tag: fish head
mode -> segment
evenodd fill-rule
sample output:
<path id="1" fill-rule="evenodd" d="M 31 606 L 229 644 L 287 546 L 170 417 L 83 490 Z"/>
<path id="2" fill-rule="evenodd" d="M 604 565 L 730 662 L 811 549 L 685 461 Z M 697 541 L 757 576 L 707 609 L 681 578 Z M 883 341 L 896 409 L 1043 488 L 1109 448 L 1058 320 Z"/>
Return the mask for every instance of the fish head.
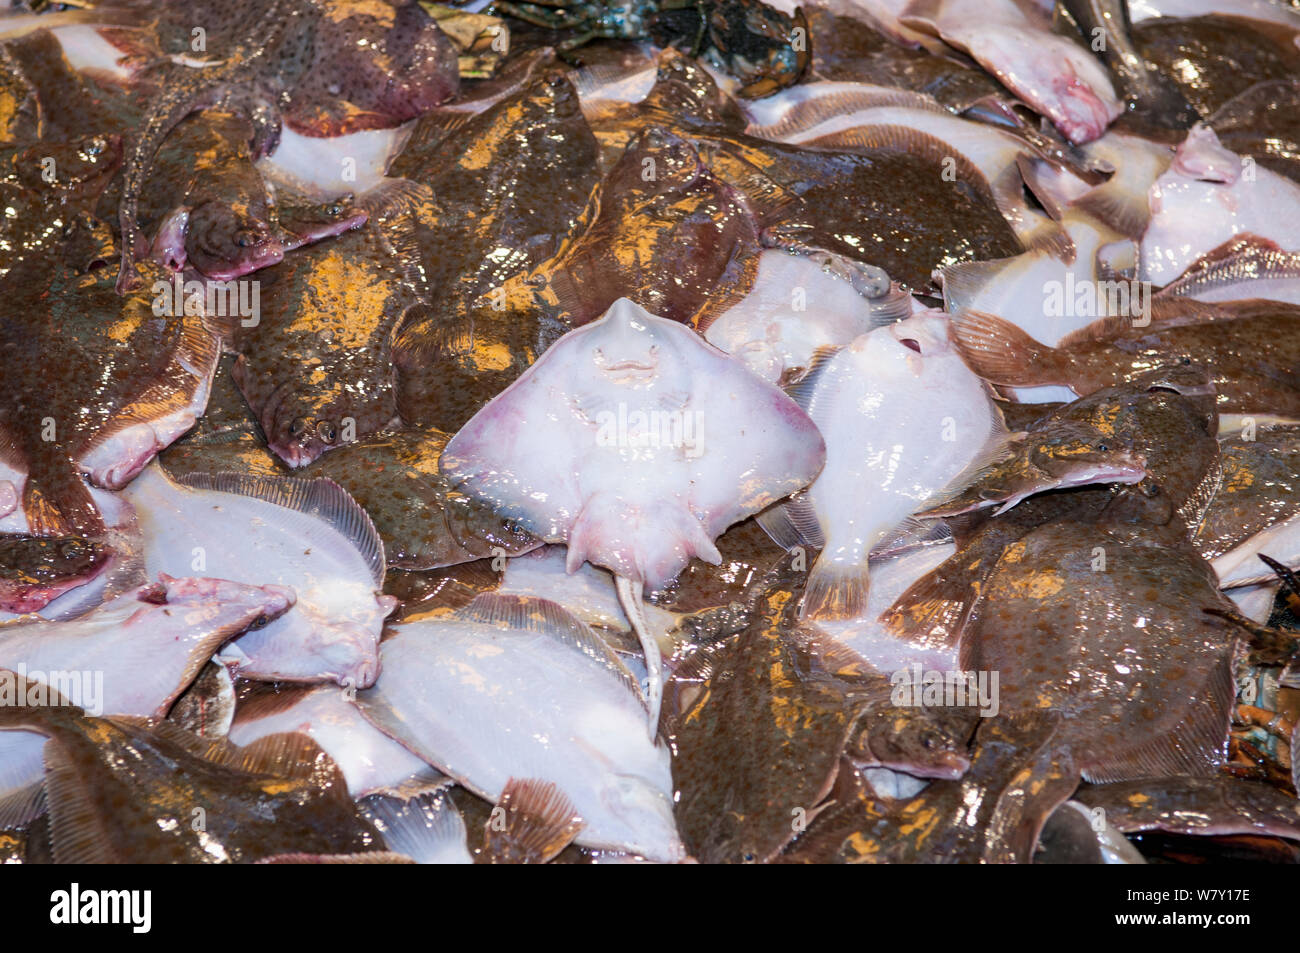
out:
<path id="1" fill-rule="evenodd" d="M 740 96 L 753 99 L 769 96 L 796 83 L 807 69 L 811 58 L 811 35 L 807 21 L 801 9 L 796 9 L 792 17 L 768 5 L 740 0 L 722 0 L 712 5 L 708 23 L 710 44 L 727 68 L 742 84 L 738 92 Z"/>
<path id="2" fill-rule="evenodd" d="M 289 117 L 293 124 L 318 136 L 343 135 L 360 129 L 393 126 L 418 116 L 455 96 L 460 86 L 456 47 L 435 21 L 418 3 L 332 3 L 319 5 L 325 14 L 316 24 L 310 45 L 314 54 L 292 92 L 305 105 L 323 104 L 325 108 L 295 110 Z M 341 100 L 348 108 L 338 108 Z"/>
<path id="3" fill-rule="evenodd" d="M 970 767 L 969 744 L 979 718 L 978 710 L 972 708 L 934 706 L 891 709 L 872 718 L 856 740 L 853 753 L 855 760 L 907 773 L 919 778 L 953 780 L 961 779 Z"/>
<path id="4" fill-rule="evenodd" d="M 1222 146 L 1215 131 L 1204 123 L 1199 123 L 1189 131 L 1186 139 L 1178 148 L 1170 170 L 1179 175 L 1202 182 L 1227 185 L 1233 185 L 1241 175 L 1242 167 L 1241 158 Z"/>
<path id="5" fill-rule="evenodd" d="M 365 689 L 374 685 L 380 670 L 378 643 L 380 626 L 357 622 L 331 622 L 321 616 L 313 619 L 312 637 L 302 645 L 303 657 L 310 658 L 319 671 L 345 688 Z M 380 611 L 389 612 L 396 602 L 386 598 L 380 605 Z"/>
<path id="6" fill-rule="evenodd" d="M 601 320 L 589 325 L 584 338 L 590 349 L 591 368 L 597 380 L 617 392 L 658 389 L 662 392 L 684 392 L 689 377 L 680 347 L 672 332 L 676 326 L 653 315 L 629 299 L 621 298 L 612 305 Z"/>
<path id="7" fill-rule="evenodd" d="M 1096 440 L 1112 448 L 1122 446 L 1141 460 L 1146 473 L 1145 484 L 1159 483 L 1176 507 L 1201 491 L 1201 480 L 1216 469 L 1219 457 L 1216 385 L 1209 369 L 1189 362 L 1154 368 L 1125 383 L 1098 391 L 1061 409 L 1031 427 L 1031 437 L 1056 432 L 1065 427 L 1087 428 Z"/>
<path id="8" fill-rule="evenodd" d="M 993 506 L 1002 514 L 1030 496 L 1049 491 L 1089 485 L 1110 483 L 1131 484 L 1141 481 L 1146 475 L 1145 458 L 1135 450 L 1130 440 L 1068 420 L 1049 428 L 1019 435 L 1007 444 L 1008 455 L 990 465 L 957 495 L 917 515 L 925 517 L 950 517 Z"/>
<path id="9" fill-rule="evenodd" d="M 195 611 L 195 618 L 202 618 L 214 628 L 224 628 L 232 634 L 246 630 L 260 628 L 284 614 L 297 601 L 293 589 L 276 585 L 257 586 L 212 577 L 174 577 L 161 573 L 158 583 L 146 585 L 137 590 L 137 599 L 143 603 L 167 606 L 171 613 L 187 607 Z"/>
<path id="10" fill-rule="evenodd" d="M 114 550 L 106 544 L 90 538 L 71 536 L 52 537 L 20 535 L 0 535 L 0 609 L 17 614 L 38 611 L 59 595 L 84 584 L 97 576 L 106 568 Z"/>
<path id="11" fill-rule="evenodd" d="M 603 195 L 616 196 L 624 204 L 630 207 L 639 197 L 661 194 L 687 188 L 708 176 L 708 171 L 698 152 L 692 144 L 663 126 L 649 126 L 630 141 L 623 155 L 610 172 L 601 188 Z"/>
<path id="12" fill-rule="evenodd" d="M 686 854 L 677 831 L 671 803 L 660 790 L 644 779 L 633 775 L 615 773 L 608 778 L 600 793 L 602 804 L 626 827 L 626 850 L 660 862 L 678 862 L 685 860 Z"/>
<path id="13" fill-rule="evenodd" d="M 549 69 L 540 73 L 531 83 L 526 108 L 537 114 L 538 120 L 551 121 L 575 120 L 582 117 L 581 102 L 576 89 L 565 71 L 560 69 Z"/>
<path id="14" fill-rule="evenodd" d="M 961 360 L 948 337 L 948 317 L 941 312 L 929 310 L 861 335 L 846 346 L 854 363 L 873 379 L 889 377 L 895 379 L 931 377 L 946 374 L 944 369 Z"/>
<path id="15" fill-rule="evenodd" d="M 1153 369 L 1133 378 L 1128 382 L 1131 387 L 1150 393 L 1165 391 L 1187 398 L 1211 398 L 1207 401 L 1200 401 L 1199 405 L 1213 411 L 1216 406 L 1217 389 L 1213 374 L 1208 367 L 1195 363 L 1189 357 L 1184 360 Z"/>
<path id="16" fill-rule="evenodd" d="M 266 429 L 268 447 L 287 464 L 293 468 L 303 467 L 315 461 L 325 452 L 339 445 L 345 435 L 344 428 L 352 418 L 347 414 L 329 406 L 311 406 L 309 397 L 301 394 L 299 399 L 279 406 L 275 420 Z"/>
<path id="17" fill-rule="evenodd" d="M 890 325 L 886 328 L 897 342 L 908 349 L 925 357 L 938 357 L 955 353 L 949 338 L 949 319 L 943 312 L 932 309 L 915 314 L 899 322 Z"/>
<path id="18" fill-rule="evenodd" d="M 90 195 L 100 191 L 121 163 L 123 154 L 121 137 L 116 135 L 93 135 L 65 142 L 42 143 L 20 150 L 13 158 L 18 184 L 40 195 L 79 196 Z"/>
<path id="19" fill-rule="evenodd" d="M 260 211 L 212 199 L 189 210 L 184 243 L 187 263 L 209 278 L 222 281 L 231 280 L 277 263 L 284 259 L 285 247 L 276 229 Z"/>
<path id="20" fill-rule="evenodd" d="M 671 116 L 674 124 L 742 130 L 748 125 L 748 119 L 733 98 L 723 92 L 708 71 L 695 58 L 682 53 L 670 46 L 666 46 L 658 54 L 654 86 L 642 102 L 642 107 Z"/>
<path id="21" fill-rule="evenodd" d="M 366 223 L 369 217 L 368 212 L 356 204 L 350 194 L 318 203 L 290 203 L 280 205 L 278 217 L 279 229 L 278 238 L 286 252 L 358 228 Z"/>

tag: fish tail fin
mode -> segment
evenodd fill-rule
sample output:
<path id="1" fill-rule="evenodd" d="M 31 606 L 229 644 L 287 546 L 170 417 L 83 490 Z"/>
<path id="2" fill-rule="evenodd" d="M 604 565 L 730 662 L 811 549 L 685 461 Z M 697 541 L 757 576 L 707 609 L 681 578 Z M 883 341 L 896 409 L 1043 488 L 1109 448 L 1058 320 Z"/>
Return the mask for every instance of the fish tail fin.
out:
<path id="1" fill-rule="evenodd" d="M 29 474 L 24 486 L 22 502 L 30 533 L 37 536 L 98 535 L 105 531 L 102 515 L 91 497 L 89 488 L 70 461 L 63 461 L 66 465 L 54 467 L 42 467 L 39 475 L 34 471 Z"/>
<path id="2" fill-rule="evenodd" d="M 800 619 L 808 620 L 854 619 L 862 617 L 867 610 L 869 589 L 869 571 L 866 563 L 849 565 L 834 563 L 819 557 L 810 570 L 805 588 L 803 603 L 800 612 Z"/>
<path id="3" fill-rule="evenodd" d="M 546 863 L 562 851 L 586 825 L 577 813 L 571 800 L 553 783 L 537 779 L 517 779 L 512 777 L 507 781 L 492 817 L 485 825 L 483 855 L 488 863 Z"/>
<path id="4" fill-rule="evenodd" d="M 1122 235 L 1131 238 L 1141 237 L 1150 219 L 1147 193 L 1131 190 L 1118 174 L 1109 181 L 1093 188 L 1070 203 L 1074 208 L 1086 213 Z"/>
<path id="5" fill-rule="evenodd" d="M 989 183 L 996 203 L 1013 228 L 1026 251 L 1041 250 L 1066 263 L 1072 263 L 1077 255 L 1073 240 L 1060 221 L 1048 212 L 1040 212 L 1031 208 L 1025 198 L 1025 182 L 1018 156 L 1016 161 L 1011 162 Z"/>
<path id="6" fill-rule="evenodd" d="M 1017 229 L 1017 234 L 1027 251 L 1042 251 L 1063 262 L 1073 263 L 1076 257 L 1076 248 L 1073 240 L 1066 229 L 1058 222 L 1043 214 L 1026 216 L 1025 224 Z"/>
<path id="7" fill-rule="evenodd" d="M 1016 159 L 1016 166 L 1023 184 L 1051 218 L 1059 222 L 1071 198 L 1056 185 L 1050 172 L 1057 165 L 1049 160 L 1022 152 Z"/>
<path id="8" fill-rule="evenodd" d="M 643 601 L 644 585 L 620 575 L 615 580 L 618 599 L 623 610 L 637 636 L 643 652 L 647 675 L 647 713 L 650 739 L 654 741 L 658 735 L 663 694 L 663 666 L 661 649 L 645 613 Z"/>
<path id="9" fill-rule="evenodd" d="M 380 832 L 389 851 L 414 859 L 418 863 L 445 862 L 449 853 L 469 855 L 466 827 L 462 816 L 446 790 L 447 779 L 442 778 L 442 789 L 425 792 L 406 800 L 390 796 L 371 796 L 358 802 L 361 812 Z"/>
<path id="10" fill-rule="evenodd" d="M 1046 384 L 1069 385 L 1069 356 L 1061 351 L 1043 344 L 1010 322 L 996 316 L 976 311 L 966 311 L 953 319 L 950 325 L 951 337 L 966 363 L 981 377 L 996 384 L 1015 386 L 1033 386 Z"/>

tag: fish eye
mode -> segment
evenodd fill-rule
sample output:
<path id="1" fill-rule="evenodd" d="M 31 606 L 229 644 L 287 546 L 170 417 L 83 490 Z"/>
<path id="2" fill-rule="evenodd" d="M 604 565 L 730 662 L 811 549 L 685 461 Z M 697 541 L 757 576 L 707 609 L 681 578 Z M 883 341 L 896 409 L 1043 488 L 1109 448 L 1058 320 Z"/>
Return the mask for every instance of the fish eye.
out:
<path id="1" fill-rule="evenodd" d="M 322 421 L 317 425 L 316 432 L 321 440 L 328 444 L 333 444 L 337 436 L 337 428 L 332 422 L 326 421 Z"/>
<path id="2" fill-rule="evenodd" d="M 1095 445 L 1095 450 L 1098 452 L 1108 452 L 1109 448 L 1107 444 L 1102 442 Z"/>
<path id="3" fill-rule="evenodd" d="M 88 142 L 85 146 L 83 151 L 88 156 L 94 157 L 99 155 L 103 150 L 104 144 L 101 139 L 96 138 Z"/>
<path id="4" fill-rule="evenodd" d="M 297 437 L 306 430 L 309 425 L 309 421 L 306 418 L 300 417 L 294 419 L 291 423 L 289 429 L 290 436 Z"/>
<path id="5" fill-rule="evenodd" d="M 757 857 L 755 853 L 747 851 L 742 856 L 742 863 L 752 864 L 757 862 Z"/>
<path id="6" fill-rule="evenodd" d="M 60 548 L 60 555 L 64 558 L 72 559 L 80 557 L 83 553 L 83 547 L 78 541 L 66 541 Z"/>
<path id="7" fill-rule="evenodd" d="M 247 248 L 261 243 L 261 236 L 258 232 L 248 229 L 242 229 L 236 233 L 234 239 L 236 245 L 241 248 Z"/>
<path id="8" fill-rule="evenodd" d="M 1191 360 L 1190 357 L 1184 356 L 1181 361 L 1181 364 L 1185 366 L 1191 364 Z"/>

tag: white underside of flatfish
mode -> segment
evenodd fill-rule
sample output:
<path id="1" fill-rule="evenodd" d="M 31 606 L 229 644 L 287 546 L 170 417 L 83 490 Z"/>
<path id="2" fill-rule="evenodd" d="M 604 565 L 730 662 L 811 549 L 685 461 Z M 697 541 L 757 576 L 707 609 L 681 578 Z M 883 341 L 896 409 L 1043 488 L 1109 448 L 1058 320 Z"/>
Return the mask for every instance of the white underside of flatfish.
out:
<path id="1" fill-rule="evenodd" d="M 665 862 L 684 858 L 673 819 L 668 751 L 646 735 L 646 708 L 634 679 L 594 632 L 552 602 L 487 594 L 451 617 L 397 625 L 381 647 L 385 675 L 374 688 L 358 694 L 358 705 L 377 726 L 478 795 L 495 802 L 512 776 L 552 781 L 570 799 L 586 824 L 576 842 L 589 847 L 627 851 Z"/>
<path id="2" fill-rule="evenodd" d="M 378 671 L 377 645 L 385 618 L 396 603 L 392 597 L 380 595 L 384 576 L 383 545 L 365 513 L 343 490 L 330 482 L 223 475 L 186 479 L 187 486 L 174 482 L 155 464 L 128 486 L 122 494 L 135 509 L 147 574 L 199 572 L 261 584 L 271 583 L 292 588 L 298 601 L 282 618 L 239 639 L 223 651 L 240 676 L 273 680 L 306 681 L 332 680 L 349 687 L 372 685 Z"/>

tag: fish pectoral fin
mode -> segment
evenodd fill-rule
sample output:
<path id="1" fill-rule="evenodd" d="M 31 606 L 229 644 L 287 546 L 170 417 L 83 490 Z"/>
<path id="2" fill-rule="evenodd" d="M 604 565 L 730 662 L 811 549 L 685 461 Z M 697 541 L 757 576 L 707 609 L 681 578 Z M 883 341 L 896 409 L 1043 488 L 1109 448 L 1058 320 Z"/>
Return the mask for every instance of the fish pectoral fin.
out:
<path id="1" fill-rule="evenodd" d="M 562 851 L 586 825 L 569 798 L 554 783 L 538 779 L 517 779 L 512 777 L 506 782 L 493 814 L 484 828 L 483 855 L 488 863 L 546 863 Z"/>

